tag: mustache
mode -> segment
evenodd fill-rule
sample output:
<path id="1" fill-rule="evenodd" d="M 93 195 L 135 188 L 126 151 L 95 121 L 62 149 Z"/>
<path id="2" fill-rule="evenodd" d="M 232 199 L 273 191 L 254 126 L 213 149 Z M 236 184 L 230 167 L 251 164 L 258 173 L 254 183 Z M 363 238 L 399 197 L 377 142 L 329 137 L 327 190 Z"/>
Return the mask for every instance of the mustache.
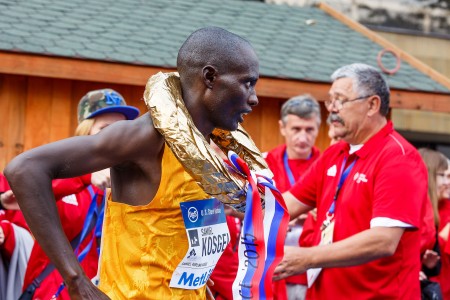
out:
<path id="1" fill-rule="evenodd" d="M 330 113 L 327 119 L 327 123 L 330 124 L 332 122 L 338 122 L 342 124 L 343 126 L 344 124 L 344 123 L 343 119 L 338 116 L 338 115 L 334 113 Z"/>

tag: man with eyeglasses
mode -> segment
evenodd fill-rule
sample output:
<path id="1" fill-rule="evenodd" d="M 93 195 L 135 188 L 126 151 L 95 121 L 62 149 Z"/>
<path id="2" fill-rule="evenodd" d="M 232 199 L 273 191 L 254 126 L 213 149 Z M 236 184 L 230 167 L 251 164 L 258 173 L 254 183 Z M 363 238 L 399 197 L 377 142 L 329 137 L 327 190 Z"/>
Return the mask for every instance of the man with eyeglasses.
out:
<path id="1" fill-rule="evenodd" d="M 417 275 L 420 269 L 420 231 L 421 208 L 427 199 L 426 169 L 416 149 L 394 130 L 392 122 L 387 120 L 390 91 L 381 74 L 373 67 L 363 64 L 351 64 L 336 70 L 331 77 L 333 82 L 329 92 L 330 100 L 325 102 L 335 134 L 341 141 L 327 149 L 302 178 L 287 192 L 283 195 L 292 219 L 317 206 L 316 246 L 308 248 L 286 247 L 284 258 L 275 271 L 275 279 L 281 279 L 307 270 L 308 283 L 311 287 L 308 291 L 307 299 L 346 299 L 350 296 L 356 299 L 420 299 L 420 289 Z"/>

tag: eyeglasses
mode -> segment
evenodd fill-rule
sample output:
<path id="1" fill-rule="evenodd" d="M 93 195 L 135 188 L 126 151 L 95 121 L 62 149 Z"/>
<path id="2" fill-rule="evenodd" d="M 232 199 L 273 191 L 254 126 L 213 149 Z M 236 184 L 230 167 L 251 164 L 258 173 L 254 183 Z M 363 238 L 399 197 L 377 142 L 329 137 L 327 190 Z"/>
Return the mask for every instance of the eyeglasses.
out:
<path id="1" fill-rule="evenodd" d="M 336 99 L 332 100 L 331 99 L 327 100 L 324 101 L 324 103 L 327 108 L 330 107 L 331 104 L 334 104 L 334 106 L 337 110 L 341 110 L 343 107 L 345 103 L 351 102 L 359 100 L 362 100 L 370 97 L 374 95 L 366 95 L 368 96 L 364 96 L 349 100 L 340 99 Z"/>

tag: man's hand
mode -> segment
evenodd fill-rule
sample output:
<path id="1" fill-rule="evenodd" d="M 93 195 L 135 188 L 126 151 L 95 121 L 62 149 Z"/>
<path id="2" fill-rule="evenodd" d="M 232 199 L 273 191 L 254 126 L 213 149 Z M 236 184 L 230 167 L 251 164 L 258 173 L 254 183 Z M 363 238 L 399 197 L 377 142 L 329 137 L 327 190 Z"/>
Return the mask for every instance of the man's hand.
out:
<path id="1" fill-rule="evenodd" d="M 427 277 L 423 271 L 420 271 L 419 274 L 419 281 L 422 281 L 427 279 Z"/>
<path id="2" fill-rule="evenodd" d="M 20 210 L 20 208 L 13 192 L 11 191 L 13 190 L 8 190 L 6 191 L 0 195 L 0 202 L 3 207 L 8 210 Z"/>
<path id="3" fill-rule="evenodd" d="M 437 252 L 427 249 L 424 254 L 422 260 L 422 264 L 426 266 L 429 269 L 431 269 L 435 267 L 440 259 L 440 257 Z"/>
<path id="4" fill-rule="evenodd" d="M 284 255 L 283 259 L 280 263 L 275 269 L 273 279 L 278 280 L 283 279 L 290 276 L 305 272 L 308 268 L 309 263 L 307 259 L 308 248 L 295 247 L 289 246 L 284 246 Z"/>
<path id="5" fill-rule="evenodd" d="M 103 170 L 92 173 L 91 178 L 91 183 L 95 186 L 102 190 L 104 190 L 111 187 L 110 172 L 109 168 Z"/>

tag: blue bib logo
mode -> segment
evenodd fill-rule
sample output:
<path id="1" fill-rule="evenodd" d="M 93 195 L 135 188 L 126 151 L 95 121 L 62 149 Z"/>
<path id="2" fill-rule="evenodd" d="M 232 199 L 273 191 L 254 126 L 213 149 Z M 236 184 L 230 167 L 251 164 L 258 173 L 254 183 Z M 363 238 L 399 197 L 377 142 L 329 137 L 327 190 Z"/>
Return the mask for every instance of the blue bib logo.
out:
<path id="1" fill-rule="evenodd" d="M 197 221 L 198 219 L 198 210 L 194 207 L 190 207 L 188 210 L 188 216 L 189 220 L 193 223 Z"/>

